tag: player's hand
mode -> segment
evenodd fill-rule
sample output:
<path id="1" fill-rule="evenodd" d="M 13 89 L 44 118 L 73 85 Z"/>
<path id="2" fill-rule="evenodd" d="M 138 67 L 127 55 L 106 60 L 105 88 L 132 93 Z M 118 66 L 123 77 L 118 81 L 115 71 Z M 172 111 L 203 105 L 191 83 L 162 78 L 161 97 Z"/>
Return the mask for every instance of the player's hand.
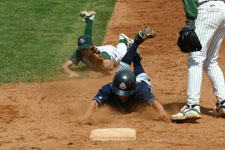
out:
<path id="1" fill-rule="evenodd" d="M 78 121 L 80 121 L 87 120 L 88 118 L 88 117 L 84 115 L 80 117 L 79 116 Z"/>
<path id="2" fill-rule="evenodd" d="M 89 117 L 88 117 L 84 115 L 80 117 L 79 117 L 77 121 L 79 124 L 91 124 L 89 120 Z"/>
<path id="3" fill-rule="evenodd" d="M 168 115 L 166 114 L 162 114 L 164 115 L 160 115 L 159 119 L 162 121 L 169 123 L 171 122 L 171 121 Z"/>
<path id="4" fill-rule="evenodd" d="M 160 113 L 159 115 L 155 120 L 159 121 L 163 121 L 169 123 L 171 122 L 170 118 L 166 113 L 165 111 L 164 113 Z"/>

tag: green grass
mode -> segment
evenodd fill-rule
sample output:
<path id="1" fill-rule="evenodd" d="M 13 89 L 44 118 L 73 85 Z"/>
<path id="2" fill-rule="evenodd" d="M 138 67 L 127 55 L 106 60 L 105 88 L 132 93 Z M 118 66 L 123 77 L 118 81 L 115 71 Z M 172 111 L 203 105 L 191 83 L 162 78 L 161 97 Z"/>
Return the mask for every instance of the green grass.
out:
<path id="1" fill-rule="evenodd" d="M 66 79 L 66 76 L 62 74 L 59 70 L 61 66 L 69 57 L 77 47 L 77 39 L 79 35 L 83 34 L 85 26 L 85 23 L 81 21 L 79 14 L 80 10 L 95 10 L 97 13 L 93 28 L 93 39 L 96 45 L 102 45 L 108 22 L 111 17 L 116 0 L 0 0 L 0 76 L 0 84 L 10 82 L 14 82 L 18 81 L 23 82 L 34 82 L 47 81 L 61 79 Z"/>

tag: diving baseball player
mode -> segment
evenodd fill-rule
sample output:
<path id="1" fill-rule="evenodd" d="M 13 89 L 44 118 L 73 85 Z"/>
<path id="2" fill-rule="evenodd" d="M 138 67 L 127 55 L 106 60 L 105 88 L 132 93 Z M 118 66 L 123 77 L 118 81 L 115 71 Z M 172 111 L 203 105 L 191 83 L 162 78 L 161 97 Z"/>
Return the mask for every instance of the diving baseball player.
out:
<path id="1" fill-rule="evenodd" d="M 86 23 L 86 26 L 84 34 L 79 37 L 78 40 L 78 47 L 74 52 L 72 55 L 65 63 L 61 68 L 61 72 L 68 74 L 69 77 L 76 77 L 80 75 L 74 71 L 70 69 L 73 64 L 78 65 L 80 61 L 81 62 L 85 64 L 90 68 L 97 71 L 109 71 L 113 70 L 114 67 L 118 65 L 123 56 L 127 53 L 127 48 L 131 45 L 133 41 L 124 34 L 120 34 L 119 37 L 119 42 L 117 46 L 115 47 L 111 45 L 98 46 L 98 47 L 95 46 L 92 40 L 92 25 L 95 18 L 96 12 L 94 11 L 82 11 L 81 10 L 80 15 Z"/>
<path id="2" fill-rule="evenodd" d="M 194 29 L 201 43 L 202 47 L 201 51 L 193 52 L 189 53 L 188 60 L 188 76 L 187 99 L 187 105 L 184 106 L 178 114 L 172 115 L 171 119 L 175 121 L 180 120 L 186 120 L 193 119 L 195 120 L 200 118 L 200 104 L 199 100 L 202 81 L 202 70 L 204 70 L 210 79 L 216 96 L 218 101 L 217 102 L 213 115 L 217 117 L 225 117 L 225 87 L 224 76 L 222 71 L 218 64 L 217 59 L 219 56 L 220 48 L 225 35 L 225 5 L 223 0 L 183 0 L 183 3 L 186 14 L 186 27 L 190 27 Z"/>
<path id="3" fill-rule="evenodd" d="M 114 77 L 113 82 L 107 84 L 102 87 L 97 94 L 93 99 L 89 105 L 86 112 L 79 120 L 87 120 L 91 115 L 97 106 L 101 107 L 106 104 L 121 112 L 128 113 L 135 110 L 138 105 L 142 105 L 151 106 L 156 109 L 159 114 L 161 118 L 167 121 L 169 120 L 167 114 L 164 109 L 162 105 L 156 99 L 152 92 L 152 85 L 147 74 L 145 72 L 141 64 L 140 60 L 141 60 L 139 55 L 137 52 L 137 47 L 143 42 L 147 39 L 152 38 L 153 36 L 150 30 L 146 29 L 147 30 L 140 31 L 136 36 L 133 44 L 129 50 L 126 54 L 122 59 L 119 65 L 119 67 Z M 130 66 L 133 61 L 134 72 L 130 71 Z"/>

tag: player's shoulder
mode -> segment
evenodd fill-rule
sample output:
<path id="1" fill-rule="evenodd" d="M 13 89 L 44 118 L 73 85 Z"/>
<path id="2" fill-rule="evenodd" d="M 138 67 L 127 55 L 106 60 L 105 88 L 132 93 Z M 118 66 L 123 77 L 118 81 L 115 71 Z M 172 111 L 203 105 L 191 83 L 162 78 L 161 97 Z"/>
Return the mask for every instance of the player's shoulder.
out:
<path id="1" fill-rule="evenodd" d="M 105 98 L 106 100 L 108 97 L 109 96 L 112 94 L 111 86 L 111 83 L 110 83 L 103 85 L 99 90 L 97 95 Z"/>
<path id="2" fill-rule="evenodd" d="M 111 91 L 112 85 L 111 81 L 110 83 L 106 83 L 108 84 L 103 85 L 101 89 L 107 91 Z"/>

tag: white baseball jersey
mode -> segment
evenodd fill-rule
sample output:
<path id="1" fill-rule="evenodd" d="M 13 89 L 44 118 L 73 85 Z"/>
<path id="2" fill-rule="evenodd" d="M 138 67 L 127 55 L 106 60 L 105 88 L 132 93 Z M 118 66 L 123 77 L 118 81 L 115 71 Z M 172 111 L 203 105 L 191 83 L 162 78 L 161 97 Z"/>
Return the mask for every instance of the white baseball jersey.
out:
<path id="1" fill-rule="evenodd" d="M 98 46 L 97 49 L 101 52 L 105 52 L 109 55 L 110 55 L 112 62 L 116 63 L 117 64 L 118 64 L 126 53 L 127 52 L 127 48 L 126 44 L 122 43 L 118 43 L 120 44 L 116 44 L 118 45 L 115 47 L 111 45 Z"/>

